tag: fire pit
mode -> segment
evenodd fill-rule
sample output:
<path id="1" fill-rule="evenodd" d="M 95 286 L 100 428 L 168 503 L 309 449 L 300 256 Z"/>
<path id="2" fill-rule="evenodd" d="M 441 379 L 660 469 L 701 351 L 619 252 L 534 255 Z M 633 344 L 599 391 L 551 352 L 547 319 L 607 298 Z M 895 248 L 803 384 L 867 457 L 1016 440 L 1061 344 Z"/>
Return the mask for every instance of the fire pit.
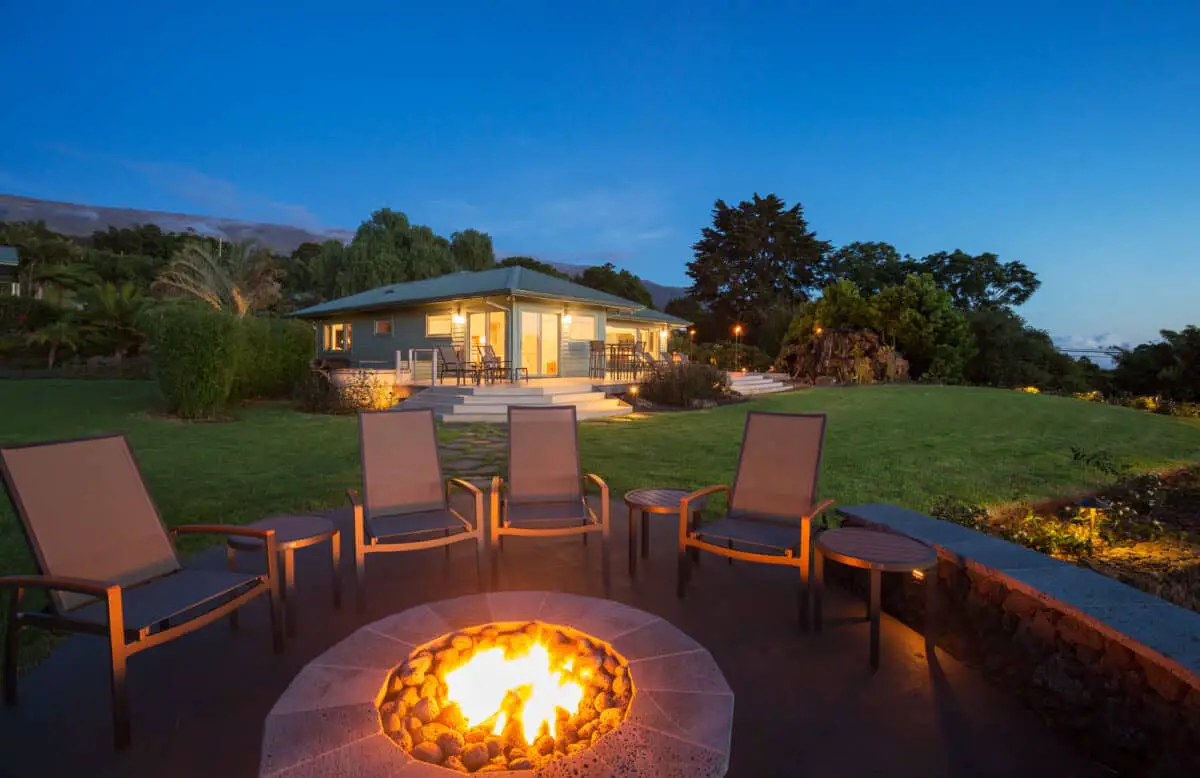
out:
<path id="1" fill-rule="evenodd" d="M 590 747 L 625 720 L 634 692 L 625 659 L 614 653 L 608 644 L 576 630 L 535 621 L 499 623 L 454 632 L 417 649 L 385 682 L 379 706 L 383 730 L 395 743 L 418 760 L 469 773 L 532 769 Z"/>
<path id="2" fill-rule="evenodd" d="M 610 601 L 546 592 L 508 592 L 471 596 L 420 606 L 362 628 L 305 667 L 270 712 L 265 725 L 260 776 L 303 778 L 344 774 L 434 778 L 464 773 L 563 776 L 637 775 L 654 776 L 722 776 L 727 769 L 734 696 L 707 650 L 659 617 Z"/>

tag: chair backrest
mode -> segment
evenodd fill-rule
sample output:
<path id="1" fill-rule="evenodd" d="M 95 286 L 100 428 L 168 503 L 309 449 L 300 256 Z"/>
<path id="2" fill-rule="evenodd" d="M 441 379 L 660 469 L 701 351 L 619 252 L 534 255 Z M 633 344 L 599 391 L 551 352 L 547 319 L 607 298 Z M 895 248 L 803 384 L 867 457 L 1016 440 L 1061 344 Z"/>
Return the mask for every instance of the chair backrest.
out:
<path id="1" fill-rule="evenodd" d="M 484 344 L 482 347 L 482 358 L 484 363 L 490 366 L 495 366 L 500 364 L 500 360 L 496 353 L 492 344 Z"/>
<path id="2" fill-rule="evenodd" d="M 817 501 L 818 481 L 826 420 L 825 414 L 787 414 L 756 411 L 748 413 L 737 470 L 730 498 L 730 514 L 779 519 L 799 519 Z"/>
<path id="3" fill-rule="evenodd" d="M 450 346 L 440 345 L 437 348 L 439 359 L 447 366 L 456 368 L 461 365 L 461 360 L 456 350 Z"/>
<path id="4" fill-rule="evenodd" d="M 363 502 L 368 518 L 446 508 L 447 502 L 444 481 L 442 477 L 433 409 L 409 410 L 363 412 L 359 414 L 360 447 L 363 476 Z"/>
<path id="5" fill-rule="evenodd" d="M 541 406 L 525 407 L 510 405 L 508 409 L 509 468 L 508 495 L 512 502 L 536 503 L 573 501 L 582 498 L 582 477 L 579 455 L 576 410 L 574 406 Z"/>
<path id="6" fill-rule="evenodd" d="M 51 576 L 72 577 L 128 586 L 176 571 L 181 567 L 174 545 L 149 494 L 134 456 L 123 434 L 0 448 L 0 465 L 6 490 L 22 525 L 41 573 Z M 68 611 L 94 599 L 79 593 L 51 591 L 53 602 L 58 611 Z"/>

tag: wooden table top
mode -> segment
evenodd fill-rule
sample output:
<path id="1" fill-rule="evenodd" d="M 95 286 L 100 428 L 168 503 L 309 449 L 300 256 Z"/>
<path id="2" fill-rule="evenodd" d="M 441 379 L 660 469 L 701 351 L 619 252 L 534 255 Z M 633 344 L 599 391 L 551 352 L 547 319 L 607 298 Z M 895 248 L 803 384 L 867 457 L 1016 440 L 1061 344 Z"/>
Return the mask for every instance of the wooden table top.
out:
<path id="1" fill-rule="evenodd" d="M 891 571 L 905 571 L 930 568 L 937 563 L 937 553 L 933 548 L 915 540 L 894 533 L 858 528 L 839 528 L 826 531 L 817 536 L 816 543 L 825 556 L 848 565 Z"/>
<path id="2" fill-rule="evenodd" d="M 627 492 L 624 496 L 625 503 L 630 506 L 653 512 L 657 509 L 662 512 L 677 511 L 683 498 L 692 493 L 690 490 L 667 488 L 642 488 Z M 704 506 L 705 498 L 693 502 L 693 507 L 699 509 Z"/>
<path id="3" fill-rule="evenodd" d="M 298 548 L 314 544 L 330 537 L 338 530 L 331 521 L 321 517 L 310 515 L 293 515 L 266 518 L 251 523 L 245 526 L 254 529 L 274 529 L 277 546 L 282 549 L 289 547 Z M 227 542 L 235 548 L 252 549 L 260 548 L 262 544 L 257 538 L 242 536 L 231 536 Z"/>

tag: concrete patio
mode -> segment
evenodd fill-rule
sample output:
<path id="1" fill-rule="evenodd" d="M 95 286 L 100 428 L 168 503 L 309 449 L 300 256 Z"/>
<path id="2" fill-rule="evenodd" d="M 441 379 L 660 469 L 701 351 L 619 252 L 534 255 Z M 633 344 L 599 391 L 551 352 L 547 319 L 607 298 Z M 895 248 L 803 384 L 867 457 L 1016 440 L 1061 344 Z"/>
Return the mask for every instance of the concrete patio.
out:
<path id="1" fill-rule="evenodd" d="M 706 558 L 684 602 L 674 598 L 674 525 L 663 517 L 652 518 L 652 552 L 633 583 L 626 574 L 625 506 L 614 504 L 613 598 L 663 617 L 710 650 L 736 696 L 729 776 L 1102 776 L 1111 774 L 1054 736 L 1035 715 L 945 653 L 927 664 L 921 636 L 884 614 L 881 670 L 873 676 L 867 664 L 867 634 L 863 604 L 838 588 L 827 592 L 826 629 L 821 637 L 798 633 L 794 621 L 795 588 L 788 572 Z M 271 654 L 265 603 L 257 602 L 245 612 L 239 634 L 218 624 L 135 657 L 130 664 L 134 746 L 125 753 L 112 750 L 103 640 L 69 638 L 44 662 L 21 679 L 21 705 L 0 711 L 0 777 L 11 778 L 58 776 L 254 776 L 258 774 L 263 723 L 274 702 L 306 663 L 365 623 L 419 604 L 476 592 L 472 550 L 459 543 L 447 563 L 442 551 L 376 556 L 368 560 L 369 612 L 360 618 L 349 599 L 342 611 L 332 609 L 326 546 L 298 551 L 298 632 L 281 658 Z M 598 543 L 583 547 L 579 539 L 527 541 L 509 539 L 502 561 L 501 589 L 542 589 L 601 596 Z M 221 564 L 219 549 L 193 559 L 195 565 Z M 348 513 L 330 514 L 346 532 Z"/>

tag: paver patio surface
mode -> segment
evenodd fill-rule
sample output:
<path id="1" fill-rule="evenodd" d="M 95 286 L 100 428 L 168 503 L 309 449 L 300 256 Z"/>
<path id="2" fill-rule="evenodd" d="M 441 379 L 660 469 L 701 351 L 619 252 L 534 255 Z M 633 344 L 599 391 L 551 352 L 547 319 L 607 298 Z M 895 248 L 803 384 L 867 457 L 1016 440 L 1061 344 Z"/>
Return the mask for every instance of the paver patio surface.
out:
<path id="1" fill-rule="evenodd" d="M 613 506 L 613 598 L 663 617 L 704 645 L 718 662 L 735 696 L 730 776 L 1025 776 L 1110 776 L 1047 729 L 1035 714 L 944 653 L 927 664 L 921 635 L 884 614 L 881 670 L 872 675 L 868 663 L 864 604 L 837 587 L 827 592 L 825 631 L 820 637 L 796 631 L 794 573 L 705 557 L 684 601 L 675 599 L 675 526 L 668 517 L 652 517 L 652 554 L 633 583 L 626 576 L 625 508 L 617 499 Z M 275 701 L 306 663 L 364 624 L 417 604 L 476 592 L 472 549 L 457 543 L 448 562 L 441 550 L 374 556 L 368 559 L 369 612 L 360 618 L 349 596 L 342 611 L 332 609 L 326 546 L 298 551 L 298 633 L 280 658 L 271 653 L 265 602 L 244 609 L 238 634 L 219 623 L 132 658 L 129 670 L 133 723 L 133 747 L 122 754 L 112 750 L 104 641 L 75 637 L 64 641 L 47 660 L 21 679 L 21 705 L 0 711 L 0 777 L 90 776 L 125 777 L 257 776 L 263 722 Z M 500 588 L 553 590 L 601 596 L 597 537 L 585 549 L 579 539 L 531 540 L 509 538 L 502 559 Z M 222 564 L 219 549 L 194 558 L 196 566 Z M 348 533 L 348 512 L 329 513 Z"/>

